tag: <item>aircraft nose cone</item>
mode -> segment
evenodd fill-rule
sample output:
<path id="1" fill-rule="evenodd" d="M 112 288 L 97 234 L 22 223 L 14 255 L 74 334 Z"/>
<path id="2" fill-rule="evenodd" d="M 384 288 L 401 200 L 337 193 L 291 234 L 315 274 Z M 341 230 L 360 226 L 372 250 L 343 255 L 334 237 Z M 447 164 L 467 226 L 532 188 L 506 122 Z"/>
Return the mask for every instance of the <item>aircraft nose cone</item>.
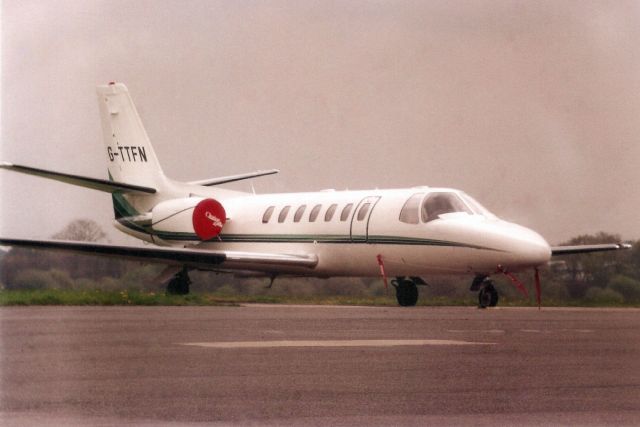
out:
<path id="1" fill-rule="evenodd" d="M 546 263 L 550 260 L 551 254 L 551 249 L 549 244 L 543 237 L 533 230 L 520 226 L 516 226 L 514 236 L 518 241 L 518 248 L 516 251 L 517 256 L 519 259 L 519 263 L 529 266 L 538 266 Z"/>

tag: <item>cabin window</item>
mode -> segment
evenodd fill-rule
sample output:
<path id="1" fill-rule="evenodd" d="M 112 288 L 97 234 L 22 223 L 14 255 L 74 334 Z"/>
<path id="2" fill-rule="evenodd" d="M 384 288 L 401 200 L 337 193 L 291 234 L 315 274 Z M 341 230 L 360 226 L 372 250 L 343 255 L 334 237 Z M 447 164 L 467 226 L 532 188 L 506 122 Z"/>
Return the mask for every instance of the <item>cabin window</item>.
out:
<path id="1" fill-rule="evenodd" d="M 325 214 L 325 221 L 327 222 L 331 221 L 335 212 L 337 208 L 337 204 L 333 204 L 331 205 L 330 205 Z"/>
<path id="2" fill-rule="evenodd" d="M 267 209 L 264 213 L 263 217 L 262 218 L 262 223 L 268 223 L 274 211 L 275 207 L 276 206 L 271 206 L 267 208 Z"/>
<path id="3" fill-rule="evenodd" d="M 353 203 L 348 203 L 343 209 L 340 217 L 340 221 L 346 221 L 348 218 L 350 213 L 353 206 Z"/>
<path id="4" fill-rule="evenodd" d="M 318 216 L 321 209 L 322 205 L 318 204 L 319 205 L 315 205 L 311 211 L 309 217 L 309 221 L 311 222 L 315 222 Z"/>
<path id="5" fill-rule="evenodd" d="M 416 193 L 409 198 L 405 203 L 400 213 L 399 221 L 410 224 L 418 224 L 420 215 L 420 203 L 423 197 L 424 197 L 424 193 Z"/>
<path id="6" fill-rule="evenodd" d="M 364 203 L 360 208 L 357 215 L 357 220 L 359 221 L 363 221 L 365 218 L 368 212 L 371 205 L 371 203 Z"/>
<path id="7" fill-rule="evenodd" d="M 296 211 L 294 217 L 294 222 L 300 222 L 306 208 L 306 205 L 301 205 Z"/>
<path id="8" fill-rule="evenodd" d="M 439 218 L 440 215 L 449 213 L 462 212 L 469 214 L 473 213 L 462 200 L 461 198 L 454 193 L 446 192 L 436 192 L 428 195 L 422 206 L 422 219 L 425 223 Z"/>
<path id="9" fill-rule="evenodd" d="M 281 211 L 278 217 L 278 221 L 279 223 L 283 223 L 285 221 L 291 206 L 285 206 Z"/>

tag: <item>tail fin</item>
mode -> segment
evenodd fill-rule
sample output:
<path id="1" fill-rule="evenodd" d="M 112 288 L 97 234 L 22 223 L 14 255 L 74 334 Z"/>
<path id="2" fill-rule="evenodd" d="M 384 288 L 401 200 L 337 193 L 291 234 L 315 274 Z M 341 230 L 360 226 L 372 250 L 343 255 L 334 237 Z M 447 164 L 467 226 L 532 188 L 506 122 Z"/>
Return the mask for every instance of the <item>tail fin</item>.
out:
<path id="1" fill-rule="evenodd" d="M 107 154 L 109 175 L 112 180 L 141 186 L 161 189 L 165 186 L 167 181 L 128 91 L 124 83 L 112 83 L 97 87 L 98 100 L 103 131 L 104 142 Z"/>

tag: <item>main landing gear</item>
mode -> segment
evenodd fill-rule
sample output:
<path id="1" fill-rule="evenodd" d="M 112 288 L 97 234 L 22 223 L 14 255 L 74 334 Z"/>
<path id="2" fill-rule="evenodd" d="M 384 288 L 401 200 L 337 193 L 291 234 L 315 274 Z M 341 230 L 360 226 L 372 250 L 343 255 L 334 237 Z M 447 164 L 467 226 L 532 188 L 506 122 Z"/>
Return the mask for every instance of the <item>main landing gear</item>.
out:
<path id="1" fill-rule="evenodd" d="M 167 284 L 166 293 L 172 295 L 185 295 L 189 293 L 189 285 L 192 283 L 188 275 L 188 270 L 185 266 L 184 268 L 174 275 Z"/>
<path id="2" fill-rule="evenodd" d="M 395 287 L 397 300 L 400 306 L 415 306 L 417 302 L 419 294 L 417 285 L 427 285 L 421 278 L 417 277 L 406 278 L 404 277 L 399 277 L 391 281 L 391 284 Z"/>
<path id="3" fill-rule="evenodd" d="M 479 304 L 479 308 L 494 307 L 498 304 L 499 297 L 498 293 L 492 283 L 487 283 L 480 291 L 478 295 Z"/>
<path id="4" fill-rule="evenodd" d="M 489 277 L 480 275 L 475 277 L 471 286 L 470 291 L 479 291 L 478 296 L 478 307 L 481 308 L 494 307 L 498 304 L 499 297 L 498 293 Z"/>

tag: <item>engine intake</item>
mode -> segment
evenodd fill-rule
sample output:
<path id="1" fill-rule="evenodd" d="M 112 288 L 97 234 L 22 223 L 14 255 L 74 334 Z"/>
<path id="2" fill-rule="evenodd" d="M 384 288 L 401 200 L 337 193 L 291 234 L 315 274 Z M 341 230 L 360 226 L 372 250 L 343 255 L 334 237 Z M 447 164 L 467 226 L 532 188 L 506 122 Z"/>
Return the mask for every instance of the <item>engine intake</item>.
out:
<path id="1" fill-rule="evenodd" d="M 221 203 L 214 199 L 210 198 L 183 198 L 165 201 L 158 204 L 152 210 L 152 227 L 154 231 L 170 233 L 195 233 L 200 239 L 204 241 L 212 239 L 220 234 L 226 221 L 226 213 L 224 208 Z"/>
<path id="2" fill-rule="evenodd" d="M 226 213 L 221 203 L 214 199 L 204 199 L 195 206 L 192 217 L 192 221 L 194 230 L 201 240 L 209 240 L 215 237 L 221 232 L 226 220 Z"/>

